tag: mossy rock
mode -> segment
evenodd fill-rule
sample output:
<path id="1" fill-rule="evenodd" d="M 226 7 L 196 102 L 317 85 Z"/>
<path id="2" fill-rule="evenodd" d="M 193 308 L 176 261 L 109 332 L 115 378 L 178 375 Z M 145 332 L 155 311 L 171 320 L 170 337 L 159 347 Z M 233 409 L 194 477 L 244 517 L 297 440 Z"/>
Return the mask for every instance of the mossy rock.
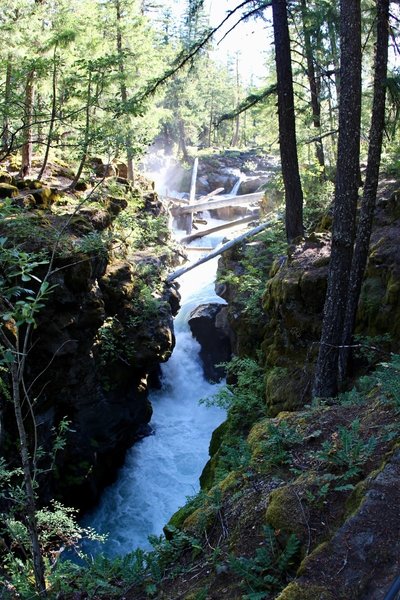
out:
<path id="1" fill-rule="evenodd" d="M 41 189 L 36 189 L 32 194 L 36 202 L 36 206 L 44 209 L 48 209 L 54 203 L 59 201 L 60 197 L 57 188 L 44 187 L 39 188 Z M 34 183 L 39 183 L 38 181 Z"/>
<path id="2" fill-rule="evenodd" d="M 90 183 L 82 179 L 80 179 L 75 185 L 75 191 L 82 192 L 83 192 L 89 189 L 90 187 Z"/>
<path id="3" fill-rule="evenodd" d="M 303 559 L 297 572 L 297 576 L 299 576 L 299 577 L 304 574 L 310 562 L 312 563 L 313 559 L 319 554 L 324 552 L 327 547 L 329 543 L 328 541 L 325 541 L 320 544 L 307 556 Z"/>
<path id="4" fill-rule="evenodd" d="M 9 183 L 4 182 L 0 182 L 0 199 L 11 198 L 13 198 L 17 196 L 19 192 L 17 187 Z"/>
<path id="5" fill-rule="evenodd" d="M 13 178 L 11 175 L 11 174 L 6 171 L 0 170 L 0 183 L 7 183 L 13 185 Z"/>
<path id="6" fill-rule="evenodd" d="M 306 526 L 304 522 L 304 512 L 299 497 L 300 486 L 296 484 L 288 484 L 275 490 L 270 494 L 269 501 L 265 517 L 266 523 L 276 530 L 289 534 L 294 533 L 300 540 L 307 535 Z"/>
<path id="7" fill-rule="evenodd" d="M 221 490 L 222 494 L 223 494 L 237 487 L 240 481 L 240 475 L 239 473 L 235 471 L 231 471 L 220 483 L 219 481 L 218 488 Z"/>
<path id="8" fill-rule="evenodd" d="M 215 471 L 218 463 L 219 451 L 229 427 L 229 422 L 226 420 L 214 430 L 210 441 L 209 450 L 210 458 L 206 464 L 200 476 L 200 486 L 202 490 L 207 491 L 211 489 L 215 482 Z"/>
<path id="9" fill-rule="evenodd" d="M 291 582 L 279 595 L 275 600 L 336 600 L 330 591 L 323 587 L 311 584 Z"/>
<path id="10" fill-rule="evenodd" d="M 221 446 L 228 428 L 228 421 L 224 421 L 213 431 L 209 447 L 209 453 L 210 457 L 214 456 Z"/>
<path id="11" fill-rule="evenodd" d="M 307 399 L 307 397 L 305 393 L 309 386 L 310 375 L 302 368 L 293 368 L 275 367 L 267 371 L 266 380 L 266 400 L 268 412 L 272 417 L 283 411 L 291 411 L 296 410 L 302 407 Z"/>
<path id="12" fill-rule="evenodd" d="M 182 527 L 186 531 L 198 534 L 204 532 L 204 530 L 208 530 L 214 522 L 216 514 L 214 508 L 205 505 L 198 508 L 191 513 L 185 520 Z"/>
<path id="13" fill-rule="evenodd" d="M 268 425 L 270 422 L 270 418 L 266 418 L 259 421 L 252 427 L 248 436 L 247 441 L 254 456 L 258 455 L 260 448 L 260 444 L 265 441 L 268 435 Z"/>
<path id="14" fill-rule="evenodd" d="M 172 539 L 174 530 L 179 530 L 183 528 L 183 524 L 185 521 L 192 513 L 196 509 L 188 503 L 182 507 L 177 510 L 172 516 L 168 522 L 163 529 L 166 539 Z"/>
<path id="15" fill-rule="evenodd" d="M 367 489 L 367 481 L 365 480 L 358 483 L 352 491 L 349 497 L 346 502 L 345 509 L 346 510 L 345 515 L 346 519 L 358 511 L 365 498 L 365 494 Z"/>
<path id="16" fill-rule="evenodd" d="M 207 491 L 211 489 L 215 482 L 215 473 L 218 462 L 218 452 L 213 457 L 208 460 L 200 476 L 200 486 L 202 490 Z"/>

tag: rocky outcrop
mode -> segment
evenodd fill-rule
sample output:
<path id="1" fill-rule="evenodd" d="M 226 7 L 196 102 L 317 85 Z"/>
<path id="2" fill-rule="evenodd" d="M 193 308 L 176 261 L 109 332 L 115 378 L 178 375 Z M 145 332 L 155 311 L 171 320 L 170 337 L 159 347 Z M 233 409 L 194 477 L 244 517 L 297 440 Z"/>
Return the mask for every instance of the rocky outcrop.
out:
<path id="1" fill-rule="evenodd" d="M 220 303 L 202 304 L 192 311 L 189 318 L 189 325 L 193 335 L 199 343 L 201 347 L 200 354 L 206 379 L 213 382 L 219 382 L 225 375 L 225 369 L 219 364 L 229 361 L 231 357 L 231 348 L 229 336 L 226 327 L 224 305 Z"/>
<path id="2" fill-rule="evenodd" d="M 264 297 L 264 308 L 267 320 L 263 345 L 267 369 L 266 382 L 266 395 L 271 414 L 276 414 L 282 410 L 292 410 L 303 406 L 310 398 L 310 389 L 320 336 L 330 253 L 330 243 L 328 234 L 315 234 L 292 250 L 289 257 L 278 259 L 272 269 Z M 371 240 L 369 257 L 361 293 L 356 322 L 356 334 L 364 340 L 366 345 L 380 347 L 382 353 L 375 358 L 381 361 L 387 351 L 399 351 L 398 341 L 400 332 L 400 304 L 398 291 L 400 287 L 400 256 L 398 242 L 400 223 L 398 208 L 399 193 L 395 192 L 387 199 L 383 199 L 378 203 Z"/>
<path id="3" fill-rule="evenodd" d="M 179 560 L 196 572 L 196 593 L 207 587 L 207 597 L 214 600 L 224 597 L 239 599 L 250 593 L 266 593 L 278 600 L 367 600 L 383 600 L 399 570 L 399 544 L 398 485 L 400 457 L 395 435 L 398 401 L 391 393 L 390 374 L 379 372 L 363 383 L 361 392 L 356 386 L 348 400 L 321 406 L 307 406 L 304 410 L 282 413 L 274 418 L 264 418 L 257 421 L 231 461 L 229 473 L 221 463 L 211 486 L 203 488 L 203 494 L 191 500 L 173 516 L 167 528 L 167 534 L 172 538 L 177 528 L 188 535 L 205 541 L 199 558 L 189 551 Z M 164 583 L 158 597 L 171 597 L 171 589 L 180 589 L 183 597 L 190 598 L 194 585 L 186 576 L 178 575 L 173 581 Z M 214 433 L 210 450 L 215 460 L 227 426 L 225 422 Z M 392 377 L 398 376 L 398 365 L 391 363 Z M 218 547 L 218 562 L 213 563 L 214 547 Z M 283 571 L 277 568 L 278 561 L 285 565 Z"/>
<path id="4" fill-rule="evenodd" d="M 63 419 L 69 424 L 64 433 L 66 446 L 59 451 L 51 471 L 42 476 L 41 489 L 42 500 L 47 501 L 55 497 L 70 505 L 85 509 L 96 501 L 102 488 L 112 481 L 128 447 L 144 433 L 152 412 L 147 397 L 149 380 L 156 381 L 160 362 L 167 360 L 174 346 L 172 314 L 177 310 L 179 295 L 174 287 L 160 286 L 163 271 L 171 260 L 172 252 L 166 248 L 163 230 L 152 241 L 146 229 L 146 243 L 136 248 L 129 245 L 130 223 L 144 218 L 148 228 L 152 218 L 163 219 L 162 207 L 151 185 L 141 191 L 124 184 L 115 192 L 117 184 L 114 180 L 111 194 L 105 186 L 95 204 L 83 202 L 80 209 L 69 208 L 77 199 L 64 196 L 42 208 L 42 212 L 23 213 L 20 225 L 3 223 L 1 233 L 28 252 L 56 249 L 50 282 L 54 287 L 38 317 L 31 341 L 32 347 L 26 369 L 26 384 L 34 400 L 39 444 L 46 451 L 51 451 L 56 430 Z M 13 437 L 11 413 L 3 416 L 9 435 L 7 445 Z M 55 247 L 53 232 L 64 229 L 64 236 Z M 36 273 L 42 279 L 47 266 L 43 265 Z M 49 461 L 45 458 L 40 466 L 45 470 L 49 468 Z M 115 221 L 122 211 L 127 213 L 123 220 Z M 121 228 L 125 220 L 128 224 L 127 233 Z"/>
<path id="5" fill-rule="evenodd" d="M 371 476 L 365 486 L 364 494 L 353 514 L 344 522 L 327 542 L 319 545 L 303 562 L 299 570 L 299 577 L 280 594 L 277 600 L 308 600 L 313 590 L 318 589 L 324 598 L 335 600 L 346 600 L 350 598 L 364 598 L 370 600 L 384 600 L 391 584 L 398 575 L 400 548 L 400 525 L 398 509 L 399 492 L 396 492 L 400 475 L 400 453 L 398 450 L 377 475 Z"/>
<path id="6" fill-rule="evenodd" d="M 310 386 L 320 333 L 330 254 L 330 242 L 327 232 L 313 235 L 275 260 L 270 269 L 263 299 L 265 321 L 261 329 L 262 357 L 265 366 L 267 408 L 264 403 L 263 381 L 258 405 L 251 405 L 252 420 L 250 430 L 242 426 L 249 417 L 248 410 L 261 378 L 242 368 L 238 373 L 238 389 L 229 386 L 234 396 L 227 420 L 214 432 L 210 447 L 211 459 L 201 475 L 202 494 L 191 500 L 174 515 L 165 531 L 172 540 L 177 530 L 201 541 L 200 557 L 196 558 L 191 550 L 179 558 L 179 564 L 197 575 L 192 579 L 180 575 L 162 585 L 157 597 L 173 597 L 173 589 L 186 599 L 204 595 L 211 600 L 267 595 L 278 600 L 384 600 L 399 572 L 399 541 L 400 521 L 398 512 L 400 455 L 398 446 L 399 372 L 399 353 L 399 247 L 397 242 L 400 229 L 399 194 L 395 193 L 378 203 L 371 243 L 371 248 L 357 316 L 357 333 L 363 337 L 370 356 L 354 359 L 352 375 L 354 386 L 338 397 L 327 401 L 310 403 Z M 240 330 L 237 325 L 246 309 L 243 280 L 252 271 L 245 266 L 254 264 L 245 259 L 245 246 L 222 259 L 220 291 L 228 301 L 228 322 L 235 325 L 236 348 L 248 363 L 260 339 L 256 327 Z M 374 372 L 374 363 L 383 361 Z"/>

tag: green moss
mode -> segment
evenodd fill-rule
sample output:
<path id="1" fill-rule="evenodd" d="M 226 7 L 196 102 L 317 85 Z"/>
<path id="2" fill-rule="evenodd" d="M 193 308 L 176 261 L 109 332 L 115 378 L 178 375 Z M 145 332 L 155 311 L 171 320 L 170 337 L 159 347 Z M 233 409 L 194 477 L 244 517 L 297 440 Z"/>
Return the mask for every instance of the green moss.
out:
<path id="1" fill-rule="evenodd" d="M 18 195 L 18 188 L 13 185 L 9 183 L 4 182 L 0 182 L 0 199 L 11 198 L 12 198 Z"/>
<path id="2" fill-rule="evenodd" d="M 265 517 L 266 523 L 275 529 L 288 534 L 294 533 L 300 540 L 304 536 L 306 529 L 304 522 L 304 513 L 299 499 L 296 494 L 296 488 L 292 483 L 274 490 L 270 495 L 269 502 Z"/>
<path id="3" fill-rule="evenodd" d="M 214 522 L 215 518 L 215 509 L 212 507 L 204 505 L 204 506 L 198 508 L 188 516 L 185 520 L 183 524 L 183 529 L 195 533 L 200 533 L 205 530 L 209 529 Z"/>
<path id="4" fill-rule="evenodd" d="M 299 576 L 303 575 L 306 570 L 309 563 L 316 555 L 325 551 L 328 545 L 328 541 L 324 541 L 315 548 L 309 555 L 305 557 L 300 566 L 297 572 L 297 576 Z"/>
<path id="5" fill-rule="evenodd" d="M 291 369 L 283 367 L 274 367 L 266 372 L 266 396 L 268 412 L 272 417 L 283 411 L 291 411 L 299 409 L 303 404 L 304 391 L 307 387 L 307 376 L 302 369 L 297 368 Z"/>
<path id="6" fill-rule="evenodd" d="M 255 424 L 252 428 L 248 436 L 247 440 L 251 449 L 253 453 L 256 453 L 259 446 L 260 442 L 262 442 L 268 434 L 268 425 L 270 422 L 270 418 L 265 418 Z"/>
<path id="7" fill-rule="evenodd" d="M 170 519 L 164 528 L 164 533 L 168 539 L 171 537 L 170 532 L 174 529 L 182 529 L 183 524 L 186 519 L 195 509 L 192 505 L 187 504 L 182 507 L 175 512 Z"/>
<path id="8" fill-rule="evenodd" d="M 364 500 L 367 487 L 367 482 L 364 480 L 357 484 L 347 500 L 345 506 L 345 518 L 347 519 L 352 515 L 357 512 Z"/>
<path id="9" fill-rule="evenodd" d="M 231 490 L 237 486 L 239 482 L 240 474 L 234 471 L 233 471 L 226 476 L 218 485 L 218 486 L 222 493 L 224 493 L 230 490 Z"/>
<path id="10" fill-rule="evenodd" d="M 215 454 L 206 464 L 200 476 L 200 486 L 202 490 L 206 491 L 210 490 L 214 483 L 215 479 L 215 475 L 218 462 L 218 454 Z"/>
<path id="11" fill-rule="evenodd" d="M 228 423 L 229 422 L 225 421 L 215 429 L 212 435 L 209 448 L 209 454 L 212 458 L 220 448 L 224 438 L 225 433 L 227 432 L 228 427 Z"/>
<path id="12" fill-rule="evenodd" d="M 364 317 L 370 318 L 377 314 L 383 302 L 386 291 L 382 281 L 379 277 L 368 277 L 363 284 L 360 299 L 360 310 Z"/>
<path id="13" fill-rule="evenodd" d="M 335 600 L 335 598 L 330 591 L 323 587 L 316 585 L 309 585 L 305 583 L 301 583 L 291 582 L 279 595 L 275 600 Z"/>

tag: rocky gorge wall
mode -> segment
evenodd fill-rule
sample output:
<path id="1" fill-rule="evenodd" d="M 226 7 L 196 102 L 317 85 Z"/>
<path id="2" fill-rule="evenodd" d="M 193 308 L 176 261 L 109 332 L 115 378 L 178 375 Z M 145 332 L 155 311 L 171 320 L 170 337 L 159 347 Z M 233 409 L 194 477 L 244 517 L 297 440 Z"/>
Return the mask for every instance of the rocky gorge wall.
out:
<path id="1" fill-rule="evenodd" d="M 174 252 L 169 244 L 166 213 L 151 185 L 142 178 L 134 187 L 124 179 L 109 180 L 85 202 L 87 192 L 63 193 L 41 184 L 35 201 L 26 200 L 35 184 L 24 181 L 22 186 L 5 173 L 0 186 L 5 194 L 13 196 L 26 207 L 14 221 L 4 219 L 0 233 L 27 252 L 51 252 L 55 232 L 63 230 L 62 242 L 58 244 L 49 281 L 54 287 L 37 319 L 37 327 L 33 333 L 24 380 L 34 400 L 38 444 L 46 452 L 51 452 L 57 429 L 62 419 L 66 419 L 65 447 L 58 452 L 53 466 L 44 457 L 40 467 L 52 471 L 42 476 L 41 493 L 43 502 L 57 497 L 69 505 L 86 508 L 95 502 L 102 488 L 112 480 L 127 448 L 145 432 L 151 416 L 151 407 L 147 399 L 148 385 L 157 385 L 159 363 L 168 360 L 174 345 L 172 316 L 180 304 L 176 288 L 164 286 L 162 274 L 174 260 Z M 11 406 L 2 399 L 2 416 L 6 434 L 1 438 L 4 453 L 12 452 L 14 424 Z M 39 278 L 43 277 L 47 264 L 36 271 Z M 33 424 L 26 419 L 28 429 L 33 437 Z"/>
<path id="2" fill-rule="evenodd" d="M 336 398 L 310 404 L 310 387 L 320 331 L 330 252 L 328 232 L 323 229 L 268 263 L 263 296 L 256 301 L 264 316 L 252 319 L 251 302 L 255 298 L 245 293 L 242 284 L 252 252 L 248 242 L 224 255 L 220 261 L 220 291 L 230 304 L 222 309 L 231 328 L 231 339 L 235 353 L 240 356 L 228 373 L 229 418 L 214 432 L 210 446 L 211 458 L 201 476 L 202 493 L 193 498 L 173 516 L 165 531 L 170 540 L 179 533 L 194 541 L 198 555 L 187 549 L 179 558 L 180 573 L 163 581 L 155 597 L 166 598 L 178 593 L 184 600 L 256 597 L 270 597 L 279 600 L 349 600 L 384 599 L 399 571 L 398 457 L 399 365 L 399 353 L 398 330 L 399 305 L 397 292 L 399 260 L 399 194 L 393 191 L 380 197 L 375 218 L 369 258 L 357 318 L 357 334 L 363 336 L 360 343 L 370 354 L 354 357 L 347 391 Z M 268 241 L 264 238 L 255 252 L 267 251 Z"/>

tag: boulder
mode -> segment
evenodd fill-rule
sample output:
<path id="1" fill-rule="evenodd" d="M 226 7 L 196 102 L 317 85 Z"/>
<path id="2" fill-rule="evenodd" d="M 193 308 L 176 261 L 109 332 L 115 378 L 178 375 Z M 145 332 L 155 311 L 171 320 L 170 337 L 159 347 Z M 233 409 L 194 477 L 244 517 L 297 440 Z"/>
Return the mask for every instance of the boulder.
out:
<path id="1" fill-rule="evenodd" d="M 225 306 L 220 303 L 211 303 L 209 304 L 202 304 L 192 311 L 189 318 L 189 325 L 193 335 L 201 346 L 200 355 L 203 365 L 204 375 L 209 381 L 218 382 L 225 376 L 225 371 L 223 367 L 217 366 L 221 363 L 229 361 L 231 357 L 231 346 L 229 336 L 226 331 L 225 326 L 221 321 L 218 324 L 218 316 Z"/>
<path id="2" fill-rule="evenodd" d="M 12 198 L 18 195 L 18 188 L 13 185 L 9 183 L 4 182 L 0 182 L 0 199 L 11 198 Z"/>
<path id="3" fill-rule="evenodd" d="M 128 177 L 128 168 L 126 164 L 122 162 L 114 162 L 113 165 L 115 167 L 118 177 L 119 177 L 123 179 L 127 179 Z"/>
<path id="4" fill-rule="evenodd" d="M 0 183 L 14 184 L 13 183 L 13 177 L 6 171 L 0 170 Z"/>
<path id="5" fill-rule="evenodd" d="M 371 600 L 384 600 L 392 582 L 398 575 L 400 566 L 399 562 L 400 548 L 398 500 L 399 498 L 400 454 L 398 450 L 376 476 L 369 479 L 366 492 L 357 508 L 329 540 L 316 548 L 303 562 L 299 570 L 300 576 L 279 595 L 278 600 L 307 600 L 312 597 L 342 600 L 353 598 L 363 598 Z M 315 589 L 319 589 L 319 595 L 310 596 Z"/>
<path id="6" fill-rule="evenodd" d="M 117 171 L 114 165 L 110 163 L 105 164 L 101 158 L 97 157 L 92 157 L 89 162 L 90 166 L 97 177 L 112 177 L 117 175 Z"/>

